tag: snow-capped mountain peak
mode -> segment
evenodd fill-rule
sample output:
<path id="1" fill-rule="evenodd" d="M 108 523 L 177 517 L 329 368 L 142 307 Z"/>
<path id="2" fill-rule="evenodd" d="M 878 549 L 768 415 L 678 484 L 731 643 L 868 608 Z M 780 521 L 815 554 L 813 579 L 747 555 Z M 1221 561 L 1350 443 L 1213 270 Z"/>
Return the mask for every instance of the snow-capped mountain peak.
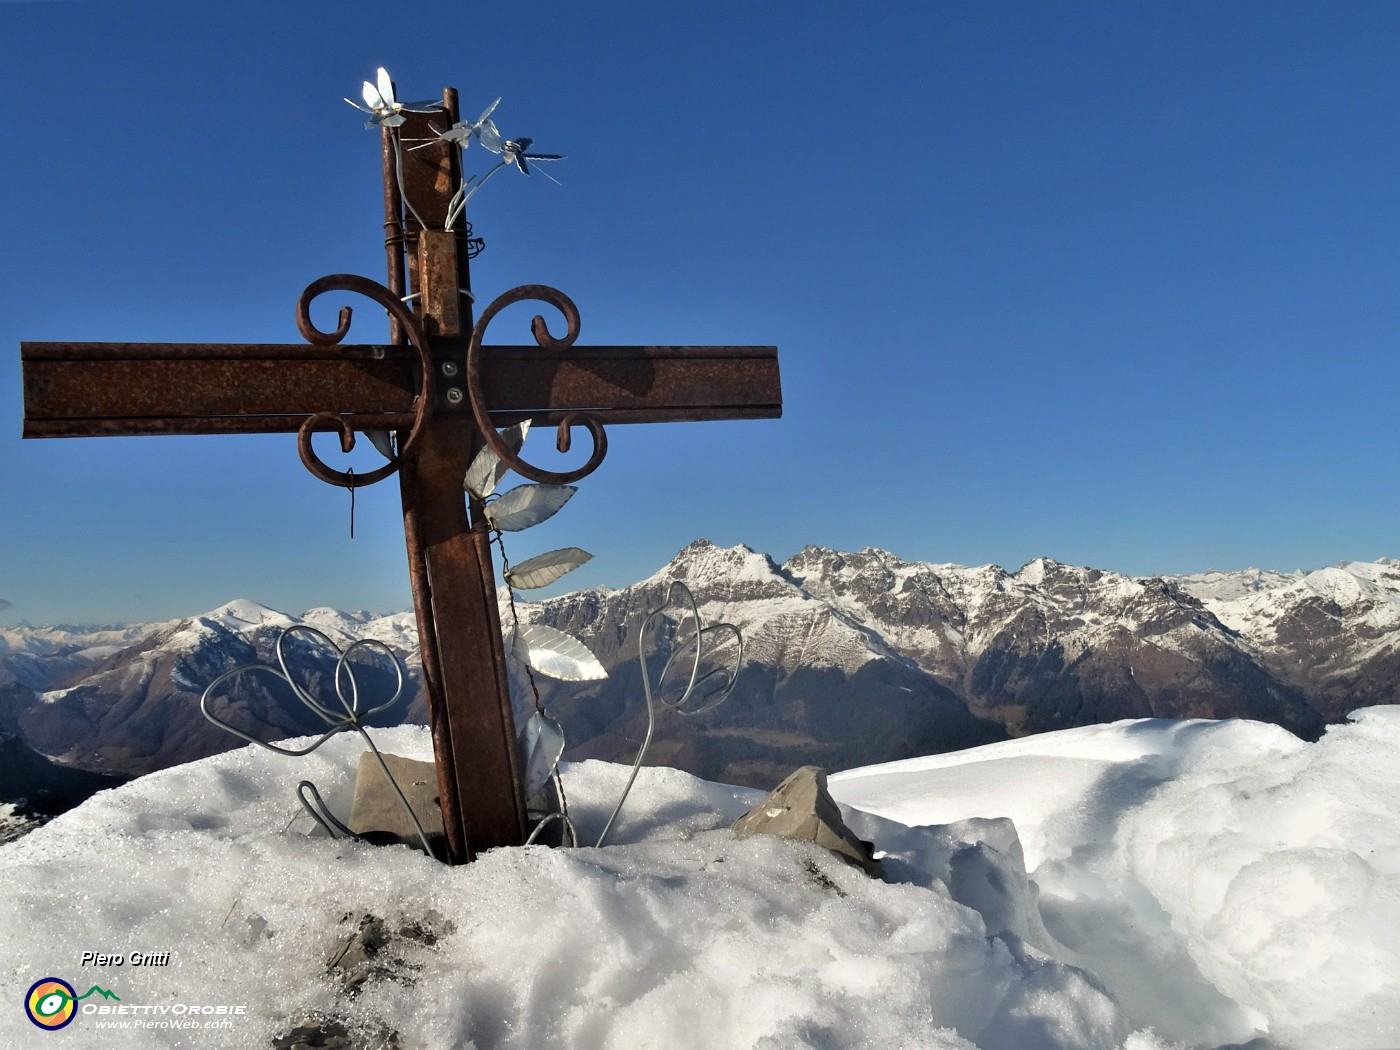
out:
<path id="1" fill-rule="evenodd" d="M 680 729 L 661 719 L 656 746 L 686 749 L 688 767 L 716 779 L 759 783 L 788 771 L 794 757 L 838 767 L 1124 717 L 1248 717 L 1273 721 L 1310 738 L 1357 706 L 1400 702 L 1400 562 L 1351 562 L 1309 573 L 1241 572 L 1141 578 L 1041 557 L 1016 568 L 907 561 L 880 547 L 847 552 L 807 545 L 781 564 L 743 544 L 723 548 L 703 539 L 689 544 L 656 573 L 626 588 L 587 588 L 540 601 L 515 600 L 522 621 L 544 623 L 581 639 L 609 669 L 609 680 L 584 687 L 541 682 L 544 701 L 560 714 L 571 744 L 594 757 L 630 757 L 645 729 L 637 656 L 640 625 L 677 579 L 691 587 L 704 623 L 732 622 L 744 634 L 745 664 L 733 697 L 723 708 Z M 417 665 L 415 618 L 408 610 L 387 616 L 317 607 L 295 617 L 243 598 L 181 622 L 83 634 L 52 629 L 9 629 L 0 658 L 0 729 L 19 733 L 41 752 L 86 762 L 94 752 L 121 758 L 123 772 L 140 772 L 226 743 L 199 716 L 196 701 L 205 684 L 229 667 L 255 660 L 268 663 L 277 631 L 300 624 L 318 629 L 342 649 L 358 638 L 377 638 Z M 670 618 L 685 632 L 681 607 Z"/>

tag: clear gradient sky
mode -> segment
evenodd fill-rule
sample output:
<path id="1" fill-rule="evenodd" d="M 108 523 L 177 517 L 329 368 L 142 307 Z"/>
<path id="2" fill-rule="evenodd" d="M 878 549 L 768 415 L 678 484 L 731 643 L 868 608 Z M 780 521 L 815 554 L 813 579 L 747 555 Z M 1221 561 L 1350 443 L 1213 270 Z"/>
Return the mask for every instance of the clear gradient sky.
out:
<path id="1" fill-rule="evenodd" d="M 786 404 L 782 420 L 612 428 L 610 456 L 554 521 L 513 539 L 514 558 L 575 544 L 598 555 L 566 583 L 624 585 L 655 570 L 695 536 L 787 556 L 806 544 L 885 547 L 906 558 L 1015 567 L 1038 555 L 1140 575 L 1252 566 L 1289 569 L 1400 554 L 1400 357 L 1400 3 L 547 3 L 0 1 L 4 207 L 0 219 L 0 563 L 0 623 L 171 619 L 244 596 L 293 613 L 318 605 L 391 611 L 409 606 L 396 481 L 359 492 L 353 542 L 345 492 L 316 482 L 298 463 L 292 436 L 21 441 L 20 340 L 296 342 L 293 303 L 310 280 L 337 271 L 383 279 L 377 135 L 341 100 L 385 64 L 408 99 L 459 87 L 466 116 L 500 96 L 500 130 L 569 157 L 550 169 L 564 185 L 505 171 L 475 199 L 470 217 L 489 245 L 472 270 L 480 299 L 530 281 L 558 286 L 580 305 L 584 343 L 778 344 Z M 505 315 L 491 341 L 526 342 L 525 319 Z M 351 340 L 380 340 L 365 309 Z"/>

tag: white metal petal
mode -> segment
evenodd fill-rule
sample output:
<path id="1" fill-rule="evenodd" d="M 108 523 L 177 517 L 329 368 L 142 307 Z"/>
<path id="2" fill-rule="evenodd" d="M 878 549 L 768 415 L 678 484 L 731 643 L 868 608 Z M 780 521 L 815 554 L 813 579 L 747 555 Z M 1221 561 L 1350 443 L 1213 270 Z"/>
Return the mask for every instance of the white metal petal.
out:
<path id="1" fill-rule="evenodd" d="M 386 106 L 393 107 L 395 100 L 392 79 L 386 68 L 380 66 L 377 71 L 377 79 L 378 93 Z"/>
<path id="2" fill-rule="evenodd" d="M 511 640 L 512 654 L 540 673 L 564 681 L 592 681 L 608 678 L 607 672 L 585 644 L 574 637 L 542 624 L 519 624 Z"/>
<path id="3" fill-rule="evenodd" d="M 571 547 L 548 552 L 529 559 L 505 573 L 505 582 L 512 587 L 522 590 L 544 587 L 593 558 L 591 553 L 576 547 Z"/>
<path id="4" fill-rule="evenodd" d="M 493 120 L 487 118 L 482 121 L 477 133 L 478 139 L 486 149 L 498 154 L 502 152 L 503 139 Z"/>
<path id="5" fill-rule="evenodd" d="M 496 453 L 489 445 L 485 445 L 474 458 L 464 478 L 464 488 L 483 499 L 492 493 L 508 470 Z M 529 431 L 530 421 L 526 420 L 506 429 L 499 435 L 511 452 L 519 452 Z"/>
<path id="6" fill-rule="evenodd" d="M 502 99 L 499 97 L 485 109 L 474 123 L 474 127 L 478 128 L 485 123 L 500 103 Z"/>
<path id="7" fill-rule="evenodd" d="M 577 490 L 575 486 L 538 484 L 525 484 L 510 490 L 493 503 L 486 505 L 486 516 L 492 527 L 502 532 L 518 532 L 538 524 L 553 516 L 572 496 Z"/>

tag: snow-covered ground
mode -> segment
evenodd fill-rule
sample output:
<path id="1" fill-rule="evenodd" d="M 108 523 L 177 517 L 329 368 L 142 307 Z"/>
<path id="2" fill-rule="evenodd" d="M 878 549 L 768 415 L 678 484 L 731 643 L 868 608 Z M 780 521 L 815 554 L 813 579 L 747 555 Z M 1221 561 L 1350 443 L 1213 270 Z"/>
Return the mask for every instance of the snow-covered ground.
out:
<path id="1" fill-rule="evenodd" d="M 359 741 L 342 736 L 304 760 L 249 748 L 157 773 L 100 795 L 0 851 L 0 953 L 6 972 L 0 1046 L 262 1047 L 315 1014 L 339 1018 L 360 1032 L 397 1030 L 402 1048 L 956 1048 L 1213 1047 L 1380 1048 L 1400 1045 L 1400 708 L 1366 709 L 1312 745 L 1262 723 L 1134 721 L 1065 731 L 954 754 L 846 771 L 830 781 L 854 828 L 884 851 L 887 882 L 874 881 L 816 848 L 763 837 L 739 841 L 727 828 L 761 793 L 706 783 L 671 769 L 645 769 L 605 850 L 502 849 L 455 870 L 401 847 L 376 849 L 309 835 L 291 791 L 303 776 L 316 782 L 334 810 L 347 811 Z M 586 840 L 597 834 L 628 772 L 623 766 L 590 761 L 565 767 L 566 794 Z M 60 1034 L 43 1033 L 25 1017 L 26 990 L 46 976 L 65 979 L 82 998 Z M 390 938 L 365 968 L 355 995 L 329 966 L 367 913 L 383 919 Z M 409 727 L 375 733 L 385 751 L 428 758 L 427 731 Z M 124 956 L 100 966 L 83 952 Z"/>

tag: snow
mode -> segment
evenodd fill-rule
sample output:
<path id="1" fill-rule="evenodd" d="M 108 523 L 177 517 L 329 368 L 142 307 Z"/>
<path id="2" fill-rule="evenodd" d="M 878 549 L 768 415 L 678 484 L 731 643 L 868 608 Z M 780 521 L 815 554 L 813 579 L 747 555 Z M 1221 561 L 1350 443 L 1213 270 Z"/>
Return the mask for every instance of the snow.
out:
<path id="1" fill-rule="evenodd" d="M 283 627 L 290 625 L 290 619 L 285 615 L 248 599 L 237 599 L 208 614 L 205 618 L 215 623 L 240 631 L 248 626 L 267 625 Z"/>
<path id="2" fill-rule="evenodd" d="M 1283 574 L 1247 570 L 1234 574 L 1212 573 L 1176 578 L 1184 589 L 1200 599 L 1221 621 L 1233 629 L 1249 632 L 1258 621 L 1275 618 L 1281 608 L 1317 598 L 1330 603 L 1375 631 L 1392 631 L 1400 626 L 1400 572 L 1391 559 L 1381 558 L 1374 562 L 1348 562 L 1306 573 Z"/>
<path id="3" fill-rule="evenodd" d="M 1230 602 L 1255 594 L 1283 588 L 1302 579 L 1306 574 L 1302 569 L 1289 573 L 1249 568 L 1244 570 L 1226 571 L 1211 569 L 1203 573 L 1180 576 L 1166 577 L 1181 586 L 1187 592 L 1207 603 L 1214 601 Z"/>
<path id="4" fill-rule="evenodd" d="M 768 557 L 742 544 L 722 549 L 704 538 L 694 541 L 681 550 L 671 562 L 636 586 L 665 588 L 675 578 L 680 577 L 695 591 L 717 582 L 731 586 L 741 587 L 745 584 L 770 584 L 773 580 L 775 567 Z M 686 570 L 684 574 L 676 572 L 678 566 Z"/>
<path id="5" fill-rule="evenodd" d="M 62 653 L 80 656 L 90 662 L 139 641 L 144 636 L 162 628 L 173 623 L 138 624 L 109 626 L 73 625 L 0 627 L 0 655 L 26 653 L 43 656 L 51 656 Z"/>
<path id="6" fill-rule="evenodd" d="M 875 881 L 816 848 L 760 836 L 740 841 L 727 829 L 762 793 L 707 783 L 670 768 L 643 769 L 607 849 L 501 849 L 453 870 L 403 847 L 376 849 L 309 834 L 291 792 L 298 779 L 313 779 L 335 811 L 347 811 L 359 741 L 342 736 L 301 761 L 249 748 L 159 772 L 104 793 L 0 850 L 8 906 L 0 915 L 0 956 L 7 960 L 10 1003 L 46 975 L 114 991 L 131 1014 L 80 1013 L 61 1038 L 71 1047 L 263 1047 L 316 1012 L 398 1031 L 403 1048 L 898 1047 L 1007 1049 L 1216 1047 L 1264 1037 L 1272 1048 L 1400 1046 L 1400 769 L 1400 707 L 1367 708 L 1311 745 L 1263 723 L 1143 720 L 1096 726 L 834 774 L 830 784 L 854 828 L 883 852 L 888 882 Z M 403 934 L 381 956 L 390 977 L 368 980 L 352 998 L 326 967 L 365 913 L 432 931 L 435 943 Z M 564 766 L 566 792 L 585 841 L 595 838 L 628 773 L 621 765 L 590 761 Z M 104 1021 L 160 1023 L 188 1004 L 243 1006 L 217 1034 L 181 1028 L 99 1028 Z M 425 759 L 432 751 L 426 729 L 403 727 L 375 732 L 384 750 Z M 82 952 L 172 952 L 168 967 L 81 964 Z M 44 1038 L 16 1007 L 0 1011 L 0 1046 L 29 1046 Z"/>

